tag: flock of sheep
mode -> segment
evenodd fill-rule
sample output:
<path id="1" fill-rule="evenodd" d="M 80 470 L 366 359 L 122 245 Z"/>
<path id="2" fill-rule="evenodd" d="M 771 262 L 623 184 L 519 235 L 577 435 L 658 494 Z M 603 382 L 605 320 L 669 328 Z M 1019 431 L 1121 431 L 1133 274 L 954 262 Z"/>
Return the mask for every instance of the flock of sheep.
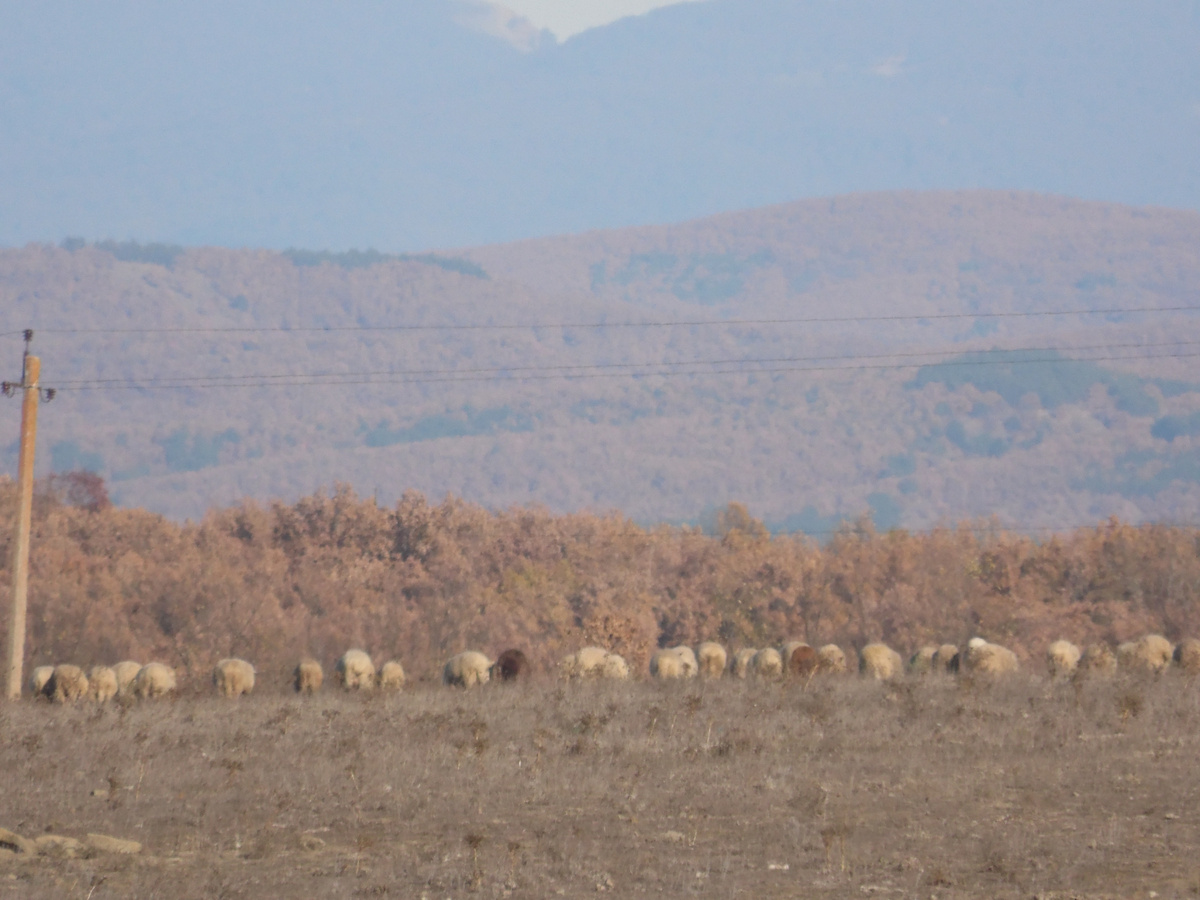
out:
<path id="1" fill-rule="evenodd" d="M 845 674 L 849 669 L 846 653 L 835 644 L 814 648 L 802 641 L 790 641 L 777 648 L 741 649 L 729 655 L 719 643 L 705 641 L 695 648 L 680 646 L 655 650 L 648 665 L 651 677 L 662 680 L 728 677 L 769 679 Z M 33 670 L 30 685 L 33 694 L 62 704 L 87 699 L 103 703 L 122 695 L 144 700 L 165 696 L 177 690 L 175 672 L 164 664 L 123 661 L 111 667 L 95 666 L 87 672 L 75 665 L 42 666 Z M 1108 676 L 1120 670 L 1158 673 L 1174 664 L 1190 675 L 1200 674 L 1200 640 L 1188 639 L 1175 646 L 1160 635 L 1148 635 L 1115 648 L 1097 643 L 1082 650 L 1064 639 L 1053 642 L 1046 652 L 1046 666 L 1051 677 Z M 951 644 L 922 647 L 905 663 L 898 652 L 882 643 L 867 644 L 858 654 L 858 669 L 864 676 L 889 681 L 907 674 L 954 673 L 1000 676 L 1017 671 L 1018 659 L 1011 650 L 975 637 L 962 650 Z M 459 653 L 446 662 L 441 675 L 444 685 L 471 688 L 492 681 L 513 681 L 530 673 L 530 662 L 520 649 L 509 649 L 493 660 L 476 650 Z M 377 669 L 366 651 L 350 650 L 337 660 L 334 673 L 338 685 L 346 690 L 401 689 L 407 680 L 401 663 L 392 659 Z M 566 656 L 558 666 L 565 679 L 628 679 L 631 671 L 625 659 L 600 647 L 588 647 Z M 219 696 L 233 698 L 253 691 L 256 673 L 249 661 L 225 658 L 215 665 L 211 679 Z M 292 684 L 297 693 L 312 694 L 321 689 L 325 676 L 320 662 L 306 658 L 294 668 Z"/>

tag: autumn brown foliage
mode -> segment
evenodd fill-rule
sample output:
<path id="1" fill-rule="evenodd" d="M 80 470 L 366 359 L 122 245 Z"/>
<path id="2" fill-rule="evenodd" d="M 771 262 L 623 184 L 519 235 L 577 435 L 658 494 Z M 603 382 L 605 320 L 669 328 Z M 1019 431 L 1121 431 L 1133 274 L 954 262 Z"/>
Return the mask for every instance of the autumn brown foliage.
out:
<path id="1" fill-rule="evenodd" d="M 773 645 L 785 636 L 855 648 L 880 640 L 905 652 L 946 640 L 962 646 L 974 634 L 1010 647 L 1036 669 L 1050 640 L 1064 635 L 1079 644 L 1124 640 L 1154 631 L 1175 640 L 1200 633 L 1200 534 L 1188 529 L 1108 523 L 1041 541 L 975 524 L 924 533 L 875 532 L 867 521 L 843 529 L 823 546 L 801 536 L 769 537 L 756 522 L 730 514 L 717 536 L 689 528 L 644 528 L 619 515 L 558 515 L 527 507 L 495 512 L 451 498 L 436 505 L 411 492 L 388 510 L 342 487 L 289 504 L 244 505 L 213 511 L 201 522 L 181 525 L 149 512 L 98 505 L 72 506 L 45 492 L 35 513 L 27 665 L 69 661 L 84 666 L 129 658 L 162 661 L 178 670 L 184 686 L 204 682 L 215 661 L 233 655 L 253 662 L 266 689 L 285 686 L 297 659 L 310 655 L 328 666 L 349 647 L 362 647 L 376 659 L 400 658 L 415 680 L 435 679 L 442 661 L 465 646 L 495 654 L 508 647 L 524 647 L 534 673 L 550 673 L 556 660 L 585 645 L 601 645 L 627 658 L 634 672 L 644 672 L 653 649 L 715 638 L 731 648 Z M 15 495 L 11 483 L 0 483 L 0 539 L 6 568 Z M 8 568 L 0 572 L 0 602 L 8 606 Z"/>

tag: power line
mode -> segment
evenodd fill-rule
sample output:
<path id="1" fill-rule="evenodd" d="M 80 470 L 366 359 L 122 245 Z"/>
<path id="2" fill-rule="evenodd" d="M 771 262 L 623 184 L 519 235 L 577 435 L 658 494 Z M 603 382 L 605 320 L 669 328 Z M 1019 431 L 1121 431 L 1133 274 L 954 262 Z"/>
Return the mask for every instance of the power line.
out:
<path id="1" fill-rule="evenodd" d="M 973 319 L 1030 318 L 1084 315 L 1149 314 L 1180 312 L 1200 312 L 1200 306 L 1186 305 L 1171 307 L 1135 307 L 1007 312 L 903 314 L 820 317 L 793 317 L 758 319 L 712 319 L 606 322 L 555 322 L 499 324 L 449 324 L 324 326 L 288 327 L 284 326 L 143 328 L 96 328 L 82 329 L 50 328 L 40 329 L 38 333 L 67 335 L 104 334 L 156 335 L 161 334 L 336 333 L 450 331 L 637 328 L 702 327 L 729 327 L 798 324 L 849 323 Z"/>
<path id="2" fill-rule="evenodd" d="M 419 369 L 354 372 L 328 372 L 232 375 L 171 376 L 149 379 L 124 378 L 106 379 L 85 379 L 58 383 L 63 386 L 89 386 L 168 383 L 172 386 L 183 386 L 190 383 L 234 384 L 251 380 L 267 382 L 286 379 L 365 378 L 396 376 L 416 376 L 476 374 L 503 375 L 514 372 L 564 372 L 676 366 L 753 365 L 841 360 L 849 361 L 920 357 L 957 356 L 972 354 L 1053 353 L 1175 346 L 1196 346 L 1200 341 L 1178 341 L 1160 342 L 1129 342 L 1113 344 L 1031 348 L 998 348 L 979 350 L 934 350 L 866 355 L 845 355 L 757 358 L 728 358 L 724 359 L 530 366 L 499 366 L 453 369 Z M 1152 359 L 1172 357 L 1161 354 L 1150 357 L 1135 357 Z M 1091 361 L 1095 358 L 1067 360 L 1070 361 Z M 1004 360 L 1000 362 L 1018 362 L 1022 360 Z"/>
<path id="3" fill-rule="evenodd" d="M 97 390 L 156 390 L 331 386 L 355 386 L 439 383 L 449 382 L 575 380 L 606 378 L 688 377 L 739 374 L 747 375 L 798 372 L 893 370 L 920 368 L 930 365 L 945 367 L 997 365 L 1065 364 L 1083 362 L 1142 361 L 1196 358 L 1200 353 L 1095 356 L 1079 359 L 1058 356 L 1028 359 L 966 360 L 835 366 L 789 366 L 765 368 L 746 368 L 745 364 L 771 363 L 771 360 L 739 360 L 739 368 L 658 371 L 588 372 L 559 371 L 562 367 L 533 368 L 534 374 L 507 375 L 514 369 L 460 370 L 429 370 L 413 373 L 389 372 L 376 375 L 356 373 L 305 374 L 265 376 L 199 376 L 192 378 L 93 382 L 89 381 L 61 383 L 60 390 L 84 391 Z M 721 363 L 684 362 L 643 364 L 646 369 L 663 368 L 669 365 L 725 365 Z M 868 359 L 873 357 L 835 357 L 849 360 Z"/>

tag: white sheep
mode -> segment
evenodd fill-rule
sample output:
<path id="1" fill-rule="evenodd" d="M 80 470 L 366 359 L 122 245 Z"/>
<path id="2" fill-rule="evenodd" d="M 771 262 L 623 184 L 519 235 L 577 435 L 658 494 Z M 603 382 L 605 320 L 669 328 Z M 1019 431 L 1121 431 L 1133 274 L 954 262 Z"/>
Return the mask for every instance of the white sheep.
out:
<path id="1" fill-rule="evenodd" d="M 139 699 L 153 699 L 162 697 L 175 691 L 177 685 L 175 672 L 170 668 L 160 663 L 152 662 L 141 667 L 134 679 L 130 689 L 133 695 Z"/>
<path id="2" fill-rule="evenodd" d="M 911 673 L 917 675 L 925 675 L 934 672 L 934 661 L 938 650 L 936 646 L 927 645 L 920 648 L 911 656 L 907 667 Z"/>
<path id="3" fill-rule="evenodd" d="M 820 674 L 845 674 L 848 668 L 845 654 L 841 648 L 834 644 L 827 644 L 817 649 L 817 667 L 816 671 Z"/>
<path id="4" fill-rule="evenodd" d="M 613 653 L 606 653 L 605 657 L 600 667 L 599 675 L 601 678 L 615 680 L 625 680 L 629 678 L 629 668 L 625 659 L 620 655 Z"/>
<path id="5" fill-rule="evenodd" d="M 662 680 L 672 680 L 686 678 L 684 661 L 675 648 L 661 648 L 653 653 L 649 662 L 649 669 L 652 677 Z"/>
<path id="6" fill-rule="evenodd" d="M 1075 672 L 1075 679 L 1093 676 L 1104 677 L 1112 676 L 1118 670 L 1118 659 L 1111 647 L 1103 643 L 1089 645 L 1083 652 Z"/>
<path id="7" fill-rule="evenodd" d="M 321 689 L 323 682 L 323 669 L 318 661 L 311 659 L 303 659 L 295 668 L 293 672 L 293 687 L 297 693 L 308 695 L 314 694 Z"/>
<path id="8" fill-rule="evenodd" d="M 232 698 L 251 693 L 255 684 L 255 671 L 252 665 L 243 659 L 233 658 L 227 658 L 219 661 L 214 668 L 212 675 L 213 683 L 221 697 Z"/>
<path id="9" fill-rule="evenodd" d="M 757 651 L 751 660 L 750 669 L 756 677 L 767 679 L 777 679 L 783 676 L 783 660 L 778 650 L 772 647 L 768 647 Z"/>
<path id="10" fill-rule="evenodd" d="M 490 677 L 491 661 L 482 653 L 475 651 L 463 651 L 447 661 L 443 668 L 443 681 L 444 685 L 468 688 L 488 683 Z"/>
<path id="11" fill-rule="evenodd" d="M 736 651 L 730 661 L 730 671 L 733 677 L 744 679 L 750 674 L 753 659 L 758 651 L 754 648 L 743 648 Z"/>
<path id="12" fill-rule="evenodd" d="M 932 661 L 934 671 L 943 674 L 956 671 L 959 663 L 959 651 L 956 645 L 946 643 L 939 646 Z"/>
<path id="13" fill-rule="evenodd" d="M 859 668 L 861 673 L 880 681 L 887 681 L 900 677 L 903 672 L 903 660 L 898 652 L 884 644 L 876 642 L 866 645 L 860 652 Z"/>
<path id="14" fill-rule="evenodd" d="M 589 646 L 582 649 L 565 657 L 560 664 L 560 670 L 564 678 L 573 679 L 583 679 L 604 677 L 603 671 L 606 660 L 610 654 L 603 647 Z"/>
<path id="15" fill-rule="evenodd" d="M 1069 641 L 1061 639 L 1051 643 L 1047 649 L 1046 656 L 1046 663 L 1048 672 L 1051 678 L 1072 676 L 1078 667 L 1082 654 L 1078 647 Z"/>
<path id="16" fill-rule="evenodd" d="M 402 664 L 394 659 L 384 663 L 379 672 L 379 688 L 387 690 L 398 690 L 404 687 L 406 680 L 406 675 Z"/>
<path id="17" fill-rule="evenodd" d="M 116 663 L 112 668 L 117 678 L 118 695 L 123 695 L 129 692 L 131 686 L 138 673 L 143 665 L 130 659 Z"/>
<path id="18" fill-rule="evenodd" d="M 991 643 L 976 636 L 968 642 L 967 648 L 961 659 L 961 668 L 962 672 L 991 676 L 998 676 L 1018 671 L 1018 660 L 1014 653 L 1005 647 Z"/>
<path id="19" fill-rule="evenodd" d="M 49 681 L 46 686 L 46 690 L 51 699 L 58 703 L 70 703 L 85 697 L 88 691 L 89 684 L 87 676 L 80 667 L 69 664 L 56 665 Z"/>
<path id="20" fill-rule="evenodd" d="M 117 695 L 118 689 L 117 675 L 112 668 L 104 666 L 93 666 L 88 672 L 88 698 L 96 702 L 103 703 L 110 701 Z"/>
<path id="21" fill-rule="evenodd" d="M 33 669 L 29 681 L 29 687 L 32 693 L 36 697 L 43 697 L 47 696 L 46 687 L 52 677 L 54 670 L 54 666 L 40 666 Z"/>
<path id="22" fill-rule="evenodd" d="M 1189 638 L 1183 640 L 1176 646 L 1173 658 L 1175 663 L 1185 674 L 1194 675 L 1200 674 L 1200 640 Z"/>
<path id="23" fill-rule="evenodd" d="M 684 673 L 684 677 L 689 678 L 696 677 L 699 671 L 698 661 L 695 654 L 691 648 L 685 645 L 679 645 L 671 649 L 679 656 L 683 665 Z"/>
<path id="24" fill-rule="evenodd" d="M 721 678 L 727 666 L 727 655 L 723 646 L 717 642 L 707 641 L 701 643 L 697 649 L 697 656 L 700 673 L 704 678 Z"/>
<path id="25" fill-rule="evenodd" d="M 340 657 L 335 666 L 335 676 L 338 682 L 344 689 L 366 691 L 372 689 L 375 683 L 376 669 L 369 655 L 364 651 L 357 649 L 347 651 Z"/>
<path id="26" fill-rule="evenodd" d="M 1143 637 L 1136 641 L 1120 644 L 1117 652 L 1119 668 L 1136 671 L 1159 673 L 1169 666 L 1173 656 L 1174 649 L 1170 642 L 1160 635 L 1152 634 Z"/>

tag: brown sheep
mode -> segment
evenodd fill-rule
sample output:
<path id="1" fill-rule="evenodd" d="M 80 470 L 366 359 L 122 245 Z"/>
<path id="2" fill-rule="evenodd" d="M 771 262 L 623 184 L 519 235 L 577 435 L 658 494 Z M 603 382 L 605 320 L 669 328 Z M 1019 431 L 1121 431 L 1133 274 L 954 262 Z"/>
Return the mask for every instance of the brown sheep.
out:
<path id="1" fill-rule="evenodd" d="M 318 661 L 311 659 L 304 659 L 296 667 L 293 673 L 293 686 L 296 692 L 301 694 L 312 695 L 321 689 L 323 682 L 323 669 Z"/>
<path id="2" fill-rule="evenodd" d="M 493 680 L 504 682 L 523 680 L 528 677 L 531 668 L 527 658 L 523 651 L 514 647 L 501 652 L 493 664 L 491 676 Z"/>
<path id="3" fill-rule="evenodd" d="M 55 666 L 50 679 L 45 688 L 52 700 L 57 703 L 72 703 L 86 696 L 88 691 L 89 683 L 86 675 L 80 667 L 68 664 Z"/>
<path id="4" fill-rule="evenodd" d="M 790 676 L 798 677 L 807 679 L 816 672 L 819 667 L 819 661 L 817 651 L 807 644 L 801 644 L 794 648 L 788 660 L 787 671 Z"/>

